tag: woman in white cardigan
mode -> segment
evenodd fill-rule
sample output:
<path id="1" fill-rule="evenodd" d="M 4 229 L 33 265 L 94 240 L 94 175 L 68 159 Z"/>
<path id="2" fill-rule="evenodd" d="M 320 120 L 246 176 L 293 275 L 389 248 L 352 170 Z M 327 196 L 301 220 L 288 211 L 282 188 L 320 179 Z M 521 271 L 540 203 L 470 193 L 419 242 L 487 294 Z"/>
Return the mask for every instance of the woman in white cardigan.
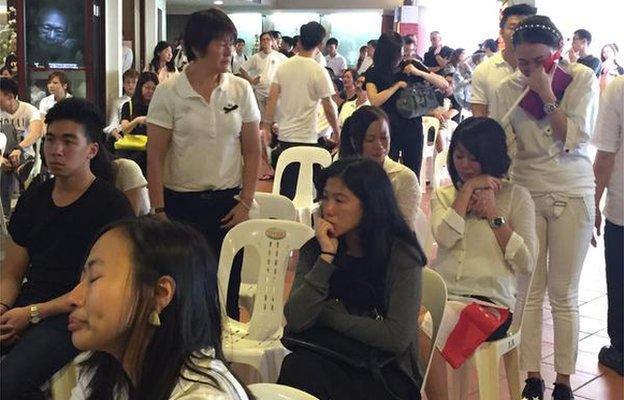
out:
<path id="1" fill-rule="evenodd" d="M 412 170 L 388 157 L 388 153 L 390 146 L 390 134 L 388 117 L 382 109 L 374 106 L 361 106 L 344 123 L 341 134 L 340 157 L 356 156 L 357 155 L 373 159 L 381 164 L 390 179 L 399 208 L 410 228 L 415 231 L 418 212 L 421 199 L 421 191 L 416 175 Z"/>
<path id="2" fill-rule="evenodd" d="M 510 165 L 504 129 L 493 119 L 482 117 L 471 117 L 462 122 L 455 131 L 450 144 L 448 158 L 448 168 L 453 184 L 436 190 L 431 199 L 431 223 L 434 237 L 438 244 L 438 253 L 434 269 L 443 277 L 448 289 L 449 297 L 466 304 L 476 299 L 514 311 L 516 300 L 516 283 L 518 274 L 528 274 L 533 270 L 537 254 L 537 239 L 535 231 L 535 208 L 529 193 L 525 188 L 505 180 Z M 445 370 L 441 355 L 436 352 L 428 386 L 429 398 L 446 399 Z M 495 340 L 505 336 L 511 322 L 511 315 L 487 340 Z"/>

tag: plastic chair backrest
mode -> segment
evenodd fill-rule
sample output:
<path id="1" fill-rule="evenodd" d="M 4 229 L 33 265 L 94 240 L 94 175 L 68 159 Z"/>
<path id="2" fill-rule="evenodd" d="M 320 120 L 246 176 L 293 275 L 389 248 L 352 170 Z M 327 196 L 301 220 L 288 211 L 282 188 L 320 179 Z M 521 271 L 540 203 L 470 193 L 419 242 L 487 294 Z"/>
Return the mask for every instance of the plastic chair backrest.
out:
<path id="1" fill-rule="evenodd" d="M 0 132 L 0 155 L 3 155 L 7 143 L 7 139 L 6 135 L 2 132 Z"/>
<path id="2" fill-rule="evenodd" d="M 425 267 L 422 273 L 422 297 L 421 306 L 427 309 L 431 315 L 432 323 L 431 347 L 427 356 L 420 360 L 426 360 L 426 365 L 421 365 L 422 370 L 424 370 L 423 383 L 422 387 L 425 388 L 425 383 L 432 360 L 436 342 L 445 307 L 447 300 L 447 288 L 441 276 L 432 269 Z"/>
<path id="3" fill-rule="evenodd" d="M 264 340 L 268 338 L 281 328 L 284 302 L 283 298 L 285 282 L 285 275 L 291 251 L 298 249 L 314 236 L 314 231 L 309 227 L 299 222 L 262 219 L 246 220 L 237 225 L 226 234 L 221 250 L 218 271 L 219 295 L 223 319 L 229 321 L 225 311 L 228 282 L 234 257 L 240 249 L 245 248 L 255 252 L 259 255 L 260 262 L 257 281 L 257 287 L 253 311 L 248 326 L 248 338 L 254 340 Z"/>
<path id="4" fill-rule="evenodd" d="M 27 178 L 24 183 L 24 187 L 27 189 L 30 185 L 33 180 L 41 171 L 42 163 L 41 152 L 42 138 L 38 138 L 33 147 L 35 154 L 34 164 Z"/>
<path id="5" fill-rule="evenodd" d="M 285 168 L 290 164 L 295 163 L 300 163 L 296 192 L 293 202 L 296 206 L 303 206 L 312 205 L 314 200 L 313 165 L 318 163 L 323 167 L 329 166 L 332 162 L 331 154 L 323 148 L 311 146 L 298 146 L 289 148 L 283 151 L 278 158 L 272 192 L 274 194 L 279 194 L 282 176 Z"/>
<path id="6" fill-rule="evenodd" d="M 415 220 L 415 233 L 418 240 L 423 250 L 427 253 L 427 248 L 430 232 L 429 234 L 430 229 L 428 223 L 427 218 L 421 208 L 418 208 Z"/>
<path id="7" fill-rule="evenodd" d="M 433 182 L 433 188 L 436 189 L 441 186 L 440 185 L 441 176 L 440 176 L 442 169 L 446 166 L 448 154 L 448 150 L 446 149 L 441 152 L 437 154 L 434 165 Z"/>
<path id="8" fill-rule="evenodd" d="M 426 191 L 426 165 L 427 157 L 432 156 L 435 160 L 435 145 L 436 139 L 439 133 L 440 126 L 440 122 L 437 118 L 426 116 L 422 116 L 423 136 L 423 147 L 421 167 L 420 173 L 419 180 L 423 193 Z M 430 128 L 434 128 L 434 135 L 433 139 L 432 144 L 429 144 L 428 135 Z"/>
<path id="9" fill-rule="evenodd" d="M 271 383 L 256 383 L 248 386 L 248 388 L 258 400 L 318 400 L 318 398 L 298 389 L 283 385 Z"/>
<path id="10" fill-rule="evenodd" d="M 293 203 L 290 199 L 285 196 L 279 194 L 259 192 L 255 192 L 255 200 L 259 206 L 257 214 L 252 218 L 257 219 L 273 219 L 295 221 L 297 220 L 297 212 Z"/>

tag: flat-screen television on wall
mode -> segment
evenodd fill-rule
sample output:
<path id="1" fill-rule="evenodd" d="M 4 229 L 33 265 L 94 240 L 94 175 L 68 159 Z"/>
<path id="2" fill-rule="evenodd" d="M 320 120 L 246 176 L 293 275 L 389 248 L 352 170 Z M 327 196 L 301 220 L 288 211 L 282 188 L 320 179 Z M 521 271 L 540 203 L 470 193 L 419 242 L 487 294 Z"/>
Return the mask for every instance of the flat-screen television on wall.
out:
<path id="1" fill-rule="evenodd" d="M 83 0 L 29 0 L 24 2 L 26 17 L 26 44 L 28 65 L 37 68 L 76 69 L 84 67 L 85 13 L 85 6 L 90 3 Z"/>

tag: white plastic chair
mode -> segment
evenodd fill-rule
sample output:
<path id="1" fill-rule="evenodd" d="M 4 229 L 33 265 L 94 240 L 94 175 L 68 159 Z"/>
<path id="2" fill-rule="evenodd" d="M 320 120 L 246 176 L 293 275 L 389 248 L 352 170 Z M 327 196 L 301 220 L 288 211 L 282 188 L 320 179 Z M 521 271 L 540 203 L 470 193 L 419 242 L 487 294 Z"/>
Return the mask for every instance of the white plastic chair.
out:
<path id="1" fill-rule="evenodd" d="M 41 172 L 42 163 L 41 152 L 41 146 L 42 140 L 40 137 L 33 146 L 35 153 L 35 157 L 34 164 L 27 178 L 23 184 L 26 190 L 32 182 L 35 177 Z"/>
<path id="2" fill-rule="evenodd" d="M 423 148 L 421 166 L 419 181 L 422 193 L 426 193 L 426 185 L 427 159 L 431 157 L 433 162 L 435 162 L 436 154 L 435 144 L 440 128 L 440 122 L 437 118 L 426 116 L 422 116 L 423 134 Z M 433 127 L 435 132 L 434 134 L 433 141 L 429 145 L 428 136 L 429 129 Z"/>
<path id="3" fill-rule="evenodd" d="M 447 160 L 448 154 L 448 150 L 446 149 L 441 152 L 437 154 L 434 164 L 434 170 L 432 184 L 434 190 L 440 187 L 443 176 L 444 170 L 448 176 Z"/>
<path id="4" fill-rule="evenodd" d="M 468 395 L 469 368 L 473 363 L 476 367 L 479 391 L 479 398 L 486 400 L 499 398 L 499 368 L 501 356 L 503 359 L 505 367 L 508 387 L 511 400 L 521 400 L 519 357 L 519 346 L 521 339 L 521 330 L 524 310 L 532 279 L 532 273 L 520 275 L 517 279 L 517 298 L 512 323 L 509 329 L 507 337 L 496 341 L 481 344 L 470 359 L 465 362 L 453 376 L 453 387 L 458 390 L 461 399 L 466 399 Z"/>
<path id="5" fill-rule="evenodd" d="M 429 267 L 423 268 L 422 279 L 422 298 L 421 305 L 431 314 L 432 325 L 431 346 L 428 355 L 423 358 L 421 357 L 421 370 L 425 371 L 421 388 L 421 394 L 425 394 L 425 386 L 435 350 L 436 343 L 443 314 L 447 300 L 447 288 L 444 281 L 440 275 Z M 426 364 L 422 362 L 424 360 L 426 360 Z"/>
<path id="6" fill-rule="evenodd" d="M 418 209 L 415 220 L 415 233 L 419 243 L 427 256 L 429 257 L 432 246 L 433 240 L 432 232 L 425 214 L 420 207 Z"/>
<path id="7" fill-rule="evenodd" d="M 332 162 L 331 154 L 326 150 L 322 148 L 310 146 L 299 146 L 287 149 L 281 153 L 278 159 L 275 174 L 272 193 L 279 194 L 282 177 L 284 170 L 289 164 L 296 163 L 300 163 L 296 192 L 293 202 L 297 211 L 299 221 L 309 226 L 312 226 L 312 215 L 319 205 L 314 200 L 313 165 L 318 163 L 323 167 L 329 166 Z"/>
<path id="8" fill-rule="evenodd" d="M 260 192 L 256 192 L 254 196 L 257 207 L 253 207 L 249 214 L 251 219 L 273 219 L 295 221 L 297 220 L 297 212 L 291 200 L 285 196 L 276 194 Z M 257 253 L 253 251 L 249 251 L 247 255 L 244 257 L 239 295 L 239 304 L 252 312 L 257 287 L 258 271 L 260 263 Z"/>
<path id="9" fill-rule="evenodd" d="M 276 382 L 282 361 L 288 351 L 279 342 L 283 332 L 283 314 L 285 275 L 289 258 L 292 251 L 297 249 L 314 236 L 314 231 L 309 227 L 298 222 L 262 219 L 244 221 L 233 228 L 226 234 L 222 247 L 218 270 L 219 294 L 223 319 L 223 352 L 227 360 L 250 365 L 257 369 L 263 382 Z M 257 289 L 254 308 L 248 323 L 242 323 L 227 317 L 225 309 L 227 289 L 233 260 L 237 252 L 244 247 L 244 258 L 253 250 L 258 254 L 261 262 L 257 282 Z"/>
<path id="10" fill-rule="evenodd" d="M 298 389 L 283 385 L 270 383 L 257 383 L 248 385 L 248 388 L 255 397 L 259 400 L 319 400 L 318 398 Z"/>

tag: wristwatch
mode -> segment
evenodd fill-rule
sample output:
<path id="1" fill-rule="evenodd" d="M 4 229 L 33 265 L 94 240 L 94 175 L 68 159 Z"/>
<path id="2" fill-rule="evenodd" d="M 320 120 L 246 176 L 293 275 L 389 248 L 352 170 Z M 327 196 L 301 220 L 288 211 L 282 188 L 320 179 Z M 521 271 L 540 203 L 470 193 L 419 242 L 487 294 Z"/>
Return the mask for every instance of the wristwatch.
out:
<path id="1" fill-rule="evenodd" d="M 32 324 L 36 324 L 40 322 L 41 320 L 40 313 L 37 305 L 31 305 L 30 308 L 30 313 L 29 322 Z"/>
<path id="2" fill-rule="evenodd" d="M 495 217 L 489 221 L 489 224 L 492 229 L 497 229 L 501 227 L 506 224 L 506 221 L 504 217 Z"/>
<path id="3" fill-rule="evenodd" d="M 559 105 L 559 104 L 556 100 L 555 102 L 547 103 L 544 104 L 543 109 L 544 113 L 547 115 L 549 115 L 553 113 L 558 109 Z"/>

